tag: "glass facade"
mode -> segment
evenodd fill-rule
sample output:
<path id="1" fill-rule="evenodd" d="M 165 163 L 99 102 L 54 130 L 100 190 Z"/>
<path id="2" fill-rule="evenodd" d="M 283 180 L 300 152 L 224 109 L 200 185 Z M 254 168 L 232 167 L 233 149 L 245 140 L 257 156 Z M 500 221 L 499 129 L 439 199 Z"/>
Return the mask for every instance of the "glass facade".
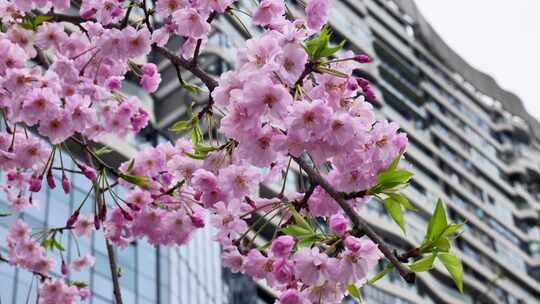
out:
<path id="1" fill-rule="evenodd" d="M 161 282 L 158 278 L 161 272 L 157 265 L 167 267 L 169 257 L 165 254 L 158 255 L 158 250 L 144 242 L 129 244 L 124 250 L 116 249 L 118 262 L 121 272 L 120 284 L 125 303 L 149 304 L 154 303 L 168 303 L 157 301 L 159 295 L 158 288 Z M 71 272 L 67 279 L 87 282 L 92 292 L 92 298 L 90 303 L 113 303 L 113 296 L 111 279 L 107 253 L 102 230 L 98 230 L 91 238 L 79 238 L 75 239 L 71 233 L 64 233 L 60 239 L 65 248 L 64 257 L 68 264 L 80 254 L 91 253 L 96 259 L 95 267 L 78 272 Z M 72 191 L 69 195 L 65 194 L 60 186 L 40 192 L 32 198 L 39 201 L 41 207 L 34 209 L 29 209 L 20 216 L 35 230 L 47 227 L 64 227 L 67 219 L 83 200 L 91 186 L 83 175 L 66 172 L 72 183 Z M 0 295 L 1 303 L 25 303 L 28 296 L 30 304 L 35 302 L 37 282 L 30 273 L 3 263 L 0 267 L 0 286 L 4 287 Z M 0 247 L 3 257 L 7 255 L 5 245 L 5 238 L 9 225 L 16 219 L 14 215 L 0 218 Z M 9 212 L 10 208 L 4 197 L 0 197 L 0 212 Z M 76 169 L 69 157 L 64 157 L 64 165 L 66 169 Z M 88 200 L 80 212 L 84 214 L 91 213 L 91 205 Z M 60 273 L 59 264 L 51 275 L 58 277 Z"/>

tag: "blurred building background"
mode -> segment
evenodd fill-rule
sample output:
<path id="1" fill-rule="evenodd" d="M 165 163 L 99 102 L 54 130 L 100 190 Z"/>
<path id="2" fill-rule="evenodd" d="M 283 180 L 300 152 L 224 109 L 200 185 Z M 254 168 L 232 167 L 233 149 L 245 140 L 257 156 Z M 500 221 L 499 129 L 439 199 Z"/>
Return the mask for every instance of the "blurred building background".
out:
<path id="1" fill-rule="evenodd" d="M 407 237 L 402 234 L 379 203 L 371 202 L 361 213 L 396 248 L 406 250 L 419 245 L 436 199 L 440 196 L 447 204 L 447 211 L 454 222 L 466 222 L 464 235 L 457 241 L 455 251 L 463 259 L 465 294 L 459 294 L 441 264 L 431 272 L 419 274 L 416 284 L 408 285 L 396 275 L 389 275 L 372 287 L 361 288 L 366 302 L 386 304 L 413 303 L 540 303 L 540 124 L 525 111 L 520 100 L 514 95 L 501 89 L 492 78 L 474 69 L 448 47 L 421 15 L 412 0 L 335 0 L 330 20 L 335 42 L 347 39 L 346 49 L 368 54 L 376 60 L 357 75 L 372 80 L 378 99 L 373 103 L 379 118 L 398 122 L 410 138 L 406 161 L 415 175 L 406 195 L 420 211 L 407 214 Z M 220 247 L 210 240 L 213 233 L 210 228 L 199 232 L 189 245 L 178 248 L 155 248 L 144 242 L 134 243 L 124 250 L 117 250 L 122 274 L 121 281 L 125 303 L 147 304 L 273 303 L 273 293 L 262 284 L 223 269 L 219 257 Z M 167 128 L 179 119 L 185 118 L 188 103 L 204 104 L 207 94 L 193 95 L 179 86 L 176 69 L 156 54 L 149 59 L 159 65 L 163 80 L 160 89 L 150 97 L 128 83 L 123 88 L 130 93 L 138 95 L 153 113 L 152 124 L 140 136 L 122 141 L 111 137 L 103 142 L 119 151 L 109 159 L 115 163 L 128 158 L 141 146 L 158 143 L 179 136 L 167 132 Z M 237 18 L 222 16 L 214 21 L 215 27 L 204 53 L 199 60 L 204 69 L 217 76 L 234 66 L 235 48 L 243 45 L 247 36 Z M 34 228 L 61 225 L 85 195 L 88 184 L 84 178 L 73 176 L 75 188 L 68 200 L 59 188 L 41 194 L 42 208 L 23 215 Z M 97 260 L 96 267 L 71 278 L 88 281 L 93 292 L 92 303 L 112 303 L 112 288 L 103 238 L 98 232 L 90 242 L 79 242 L 81 250 L 91 249 Z M 35 293 L 35 284 L 28 273 L 0 263 L 0 303 L 25 303 L 29 290 Z M 5 234 L 12 217 L 0 218 L 0 252 L 5 256 Z M 77 255 L 76 242 L 66 233 L 68 261 Z M 302 11 L 302 1 L 289 1 L 291 11 L 297 15 Z M 254 9 L 254 1 L 242 0 L 237 5 L 249 11 Z M 181 71 L 184 81 L 204 87 L 187 72 Z M 260 190 L 263 195 L 272 193 L 277 185 L 267 185 Z M 178 50 L 181 41 L 173 40 L 169 43 L 170 50 Z M 251 33 L 257 33 L 245 17 L 239 14 Z M 6 202 L 0 199 L 0 212 L 8 209 Z M 262 232 L 261 239 L 271 234 L 271 230 Z M 297 175 L 290 180 L 300 181 Z"/>

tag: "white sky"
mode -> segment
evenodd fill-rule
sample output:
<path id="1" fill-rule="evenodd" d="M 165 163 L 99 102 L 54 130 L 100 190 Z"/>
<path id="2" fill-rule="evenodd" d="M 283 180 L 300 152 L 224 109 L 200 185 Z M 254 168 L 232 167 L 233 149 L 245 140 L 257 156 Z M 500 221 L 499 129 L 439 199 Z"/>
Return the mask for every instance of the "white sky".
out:
<path id="1" fill-rule="evenodd" d="M 476 68 L 493 76 L 502 87 L 518 95 L 523 101 L 528 111 L 540 120 L 540 0 L 513 0 L 509 1 L 499 0 L 415 0 L 418 6 L 426 18 L 447 43 L 470 64 Z"/>

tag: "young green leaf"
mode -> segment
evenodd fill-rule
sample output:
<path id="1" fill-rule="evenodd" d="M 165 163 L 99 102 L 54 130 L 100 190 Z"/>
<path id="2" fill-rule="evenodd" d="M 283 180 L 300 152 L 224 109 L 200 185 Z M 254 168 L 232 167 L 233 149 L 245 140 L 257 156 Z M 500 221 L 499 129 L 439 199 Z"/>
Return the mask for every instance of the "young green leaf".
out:
<path id="1" fill-rule="evenodd" d="M 398 202 L 390 198 L 388 198 L 383 201 L 385 208 L 390 215 L 393 219 L 399 226 L 403 232 L 404 234 L 405 232 L 405 224 L 402 211 L 401 206 Z"/>
<path id="2" fill-rule="evenodd" d="M 426 241 L 436 241 L 445 229 L 447 226 L 447 220 L 446 215 L 442 201 L 439 199 L 436 206 L 435 210 L 429 223 L 427 228 L 426 237 Z"/>
<path id="3" fill-rule="evenodd" d="M 305 229 L 314 233 L 313 229 L 312 228 L 309 224 L 297 211 L 294 207 L 293 205 L 289 205 L 289 209 L 297 225 Z"/>
<path id="4" fill-rule="evenodd" d="M 377 178 L 379 184 L 386 185 L 399 184 L 403 184 L 407 183 L 410 179 L 412 177 L 413 173 L 410 172 L 405 170 L 394 170 L 390 171 L 384 171 L 379 174 Z"/>
<path id="5" fill-rule="evenodd" d="M 460 259 L 457 257 L 447 253 L 442 253 L 437 256 L 450 274 L 460 292 L 463 293 L 463 267 Z"/>
<path id="6" fill-rule="evenodd" d="M 389 194 L 389 197 L 394 200 L 396 201 L 405 208 L 411 211 L 412 211 L 416 212 L 417 210 L 410 202 L 406 197 L 400 194 L 395 194 Z"/>
<path id="7" fill-rule="evenodd" d="M 366 283 L 369 285 L 372 285 L 382 278 L 391 271 L 394 267 L 394 265 L 390 263 L 386 265 L 386 266 L 382 271 L 378 273 Z"/>
<path id="8" fill-rule="evenodd" d="M 321 51 L 319 55 L 320 57 L 321 58 L 330 56 L 336 53 L 342 49 L 346 42 L 347 41 L 343 40 L 338 45 L 334 46 L 327 46 Z"/>
<path id="9" fill-rule="evenodd" d="M 182 88 L 186 89 L 188 92 L 195 95 L 200 93 L 201 92 L 201 88 L 195 85 L 187 83 L 184 83 L 182 86 Z"/>
<path id="10" fill-rule="evenodd" d="M 438 254 L 434 253 L 430 255 L 428 255 L 413 263 L 409 265 L 410 270 L 414 272 L 423 272 L 427 271 L 431 269 L 433 265 L 433 263 L 437 255 Z"/>
<path id="11" fill-rule="evenodd" d="M 98 156 L 105 155 L 111 153 L 113 150 L 110 148 L 106 146 L 104 146 L 98 149 L 93 149 L 93 153 Z"/>
<path id="12" fill-rule="evenodd" d="M 194 119 L 192 119 L 185 121 L 181 120 L 174 123 L 169 129 L 170 132 L 179 133 L 192 129 L 193 125 Z"/>
<path id="13" fill-rule="evenodd" d="M 134 159 L 131 159 L 128 166 L 127 171 L 126 173 L 129 174 L 133 171 L 134 165 Z"/>
<path id="14" fill-rule="evenodd" d="M 392 171 L 396 170 L 399 163 L 399 162 L 403 156 L 404 151 L 403 151 L 392 161 L 390 165 L 385 171 Z"/>
<path id="15" fill-rule="evenodd" d="M 347 290 L 352 297 L 357 300 L 359 301 L 357 302 L 362 302 L 362 299 L 360 291 L 354 284 L 350 284 L 348 285 L 347 286 Z"/>
<path id="16" fill-rule="evenodd" d="M 463 226 L 463 224 L 448 224 L 440 235 L 439 239 L 441 239 L 445 238 L 455 232 Z"/>
<path id="17" fill-rule="evenodd" d="M 445 252 L 449 252 L 451 247 L 450 241 L 446 238 L 440 238 L 440 239 L 432 243 L 432 247 L 437 249 L 439 251 Z"/>
<path id="18" fill-rule="evenodd" d="M 126 174 L 121 174 L 120 177 L 121 178 L 126 181 L 130 183 L 144 188 L 148 186 L 149 182 L 148 178 L 144 176 L 138 176 Z"/>
<path id="19" fill-rule="evenodd" d="M 303 239 L 308 237 L 313 236 L 313 232 L 302 227 L 298 225 L 289 225 L 285 227 L 280 229 L 280 231 L 287 235 L 288 235 Z"/>
<path id="20" fill-rule="evenodd" d="M 36 28 L 45 22 L 53 19 L 53 16 L 43 15 L 39 15 L 34 18 L 34 25 Z"/>
<path id="21" fill-rule="evenodd" d="M 206 158 L 207 154 L 199 154 L 195 153 L 195 154 L 187 152 L 184 153 L 184 154 L 189 157 L 193 159 L 200 160 L 204 160 Z"/>
<path id="22" fill-rule="evenodd" d="M 79 289 L 88 287 L 88 283 L 87 283 L 83 281 L 71 281 L 71 285 L 75 286 L 75 287 L 79 288 Z"/>

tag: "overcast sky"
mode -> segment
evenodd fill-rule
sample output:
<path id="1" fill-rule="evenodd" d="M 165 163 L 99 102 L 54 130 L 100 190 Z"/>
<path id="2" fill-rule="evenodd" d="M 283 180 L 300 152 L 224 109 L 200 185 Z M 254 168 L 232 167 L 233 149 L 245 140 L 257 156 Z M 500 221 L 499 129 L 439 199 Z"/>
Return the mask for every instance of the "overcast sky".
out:
<path id="1" fill-rule="evenodd" d="M 520 96 L 529 112 L 540 120 L 540 0 L 514 0 L 510 1 L 498 0 L 416 0 L 417 4 L 425 17 L 452 48 L 473 66 L 493 76 L 502 87 Z"/>

